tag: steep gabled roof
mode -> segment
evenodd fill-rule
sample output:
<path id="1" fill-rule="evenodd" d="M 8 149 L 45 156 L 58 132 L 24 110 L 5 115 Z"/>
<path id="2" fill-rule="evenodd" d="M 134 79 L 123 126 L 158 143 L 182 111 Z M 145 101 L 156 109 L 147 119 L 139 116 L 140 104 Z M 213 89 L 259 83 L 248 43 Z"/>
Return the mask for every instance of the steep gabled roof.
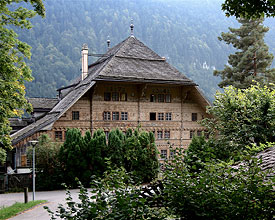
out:
<path id="1" fill-rule="evenodd" d="M 107 57 L 109 57 L 109 60 L 105 58 L 108 62 L 101 72 L 96 76 L 95 80 L 126 81 L 137 82 L 160 83 L 180 84 L 187 85 L 196 85 L 193 81 L 189 79 L 175 68 L 166 62 L 165 58 L 161 57 L 137 39 L 135 37 L 131 36 L 111 50 L 107 52 Z M 88 73 L 93 71 L 92 65 Z M 105 59 L 103 57 L 102 61 Z"/>
<path id="2" fill-rule="evenodd" d="M 166 62 L 165 58 L 161 57 L 133 36 L 131 36 L 109 50 L 93 64 L 89 65 L 88 76 L 82 81 L 80 81 L 81 77 L 77 78 L 71 86 L 64 87 L 64 89 L 59 89 L 62 95 L 62 99 L 53 107 L 53 109 L 42 118 L 15 133 L 11 135 L 13 145 L 30 136 L 39 131 L 50 130 L 54 122 L 56 121 L 74 104 L 90 89 L 91 89 L 96 82 L 101 80 L 108 81 L 122 81 L 131 82 L 154 83 L 177 84 L 182 85 L 197 86 L 194 82 L 181 73 L 175 68 Z"/>

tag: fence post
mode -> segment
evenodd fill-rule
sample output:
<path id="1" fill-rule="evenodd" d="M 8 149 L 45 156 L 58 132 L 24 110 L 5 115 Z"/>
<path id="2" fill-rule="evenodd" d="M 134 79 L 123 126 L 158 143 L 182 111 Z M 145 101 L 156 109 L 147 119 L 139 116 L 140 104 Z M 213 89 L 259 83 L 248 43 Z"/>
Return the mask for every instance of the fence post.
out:
<path id="1" fill-rule="evenodd" d="M 28 203 L 28 187 L 25 187 L 24 190 L 24 202 L 27 203 Z"/>

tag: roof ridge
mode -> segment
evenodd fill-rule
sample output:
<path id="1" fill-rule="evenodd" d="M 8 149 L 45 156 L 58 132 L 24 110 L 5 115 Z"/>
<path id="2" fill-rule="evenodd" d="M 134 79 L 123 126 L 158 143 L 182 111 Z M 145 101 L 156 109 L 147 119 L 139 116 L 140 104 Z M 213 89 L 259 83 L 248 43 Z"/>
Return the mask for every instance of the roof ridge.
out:
<path id="1" fill-rule="evenodd" d="M 127 56 L 116 55 L 114 56 L 119 58 L 134 59 L 146 60 L 151 61 L 166 61 L 166 59 L 165 58 L 155 59 L 157 58 L 152 59 L 148 58 L 135 57 Z"/>

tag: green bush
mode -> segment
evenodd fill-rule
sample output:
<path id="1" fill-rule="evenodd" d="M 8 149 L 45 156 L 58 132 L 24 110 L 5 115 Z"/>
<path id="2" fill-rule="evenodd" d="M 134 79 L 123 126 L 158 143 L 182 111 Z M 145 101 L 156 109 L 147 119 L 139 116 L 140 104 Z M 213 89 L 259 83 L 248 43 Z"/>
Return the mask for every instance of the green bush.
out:
<path id="1" fill-rule="evenodd" d="M 203 125 L 207 127 L 210 132 L 214 135 L 218 134 L 217 138 L 223 143 L 222 147 L 226 147 L 224 150 L 229 153 L 233 153 L 243 151 L 247 145 L 254 143 L 258 145 L 261 143 L 271 142 L 275 142 L 275 91 L 270 88 L 262 87 L 258 84 L 246 89 L 237 89 L 231 86 L 225 88 L 224 93 L 217 92 L 213 106 L 208 107 L 208 111 L 214 118 L 208 118 L 203 120 Z"/>
<path id="2" fill-rule="evenodd" d="M 163 199 L 166 205 L 168 212 L 184 219 L 265 219 L 267 220 L 275 218 L 275 193 L 274 189 L 275 179 L 266 177 L 267 173 L 263 172 L 258 166 L 259 161 L 247 155 L 244 161 L 238 165 L 228 164 L 224 162 L 216 163 L 203 163 L 203 168 L 199 173 L 190 171 L 182 158 L 181 154 L 175 158 L 174 163 L 167 165 L 164 175 L 164 183 Z"/>
<path id="3" fill-rule="evenodd" d="M 48 190 L 59 189 L 63 188 L 61 184 L 63 183 L 63 172 L 61 168 L 61 164 L 58 156 L 60 148 L 60 144 L 52 142 L 50 138 L 46 135 L 41 135 L 38 139 L 39 142 L 35 148 L 36 166 L 36 174 L 37 182 L 40 183 L 36 186 L 38 190 Z M 32 162 L 32 148 L 29 148 L 27 152 L 28 157 Z"/>
<path id="4" fill-rule="evenodd" d="M 143 219 L 160 220 L 164 220 L 166 216 L 162 209 L 150 207 L 146 201 L 146 199 L 140 196 L 141 188 L 132 184 L 133 182 L 130 177 L 130 175 L 126 173 L 124 168 L 119 168 L 114 170 L 110 169 L 104 173 L 104 178 L 98 179 L 93 179 L 91 183 L 91 191 L 89 191 L 80 184 L 80 191 L 79 196 L 80 202 L 74 202 L 69 191 L 67 191 L 66 205 L 59 205 L 58 209 L 55 213 L 47 207 L 45 207 L 51 215 L 51 219 L 56 219 L 57 216 L 61 219 L 82 220 L 93 219 L 116 220 L 139 220 Z"/>
<path id="5" fill-rule="evenodd" d="M 101 177 L 106 170 L 105 160 L 109 159 L 112 164 L 113 168 L 125 168 L 127 172 L 131 173 L 133 179 L 137 182 L 148 182 L 157 177 L 158 169 L 159 166 L 157 158 L 157 151 L 152 134 L 142 131 L 136 130 L 133 132 L 129 129 L 125 134 L 118 129 L 111 131 L 108 138 L 108 143 L 106 143 L 105 133 L 101 130 L 95 131 L 92 138 L 90 132 L 86 132 L 84 137 L 81 136 L 81 132 L 77 129 L 69 129 L 66 133 L 66 140 L 60 149 L 59 157 L 62 162 L 64 177 L 63 181 L 69 186 L 76 187 L 75 178 L 77 177 L 85 187 L 89 186 L 91 176 L 94 175 Z"/>

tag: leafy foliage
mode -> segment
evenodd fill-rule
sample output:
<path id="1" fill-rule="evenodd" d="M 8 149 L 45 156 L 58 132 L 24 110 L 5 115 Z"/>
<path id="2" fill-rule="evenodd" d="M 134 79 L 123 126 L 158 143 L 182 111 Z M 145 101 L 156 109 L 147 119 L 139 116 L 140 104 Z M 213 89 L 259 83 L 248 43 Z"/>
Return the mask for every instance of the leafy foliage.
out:
<path id="1" fill-rule="evenodd" d="M 216 70 L 214 71 L 214 75 L 221 76 L 222 80 L 219 84 L 220 87 L 224 87 L 230 85 L 239 88 L 248 88 L 252 83 L 256 81 L 268 85 L 269 83 L 274 81 L 275 75 L 275 69 L 270 69 L 274 56 L 268 52 L 268 47 L 264 41 L 264 37 L 265 33 L 270 29 L 262 25 L 263 19 L 252 20 L 242 19 L 238 19 L 239 23 L 241 24 L 241 28 L 229 28 L 230 32 L 226 33 L 222 33 L 218 40 L 224 41 L 228 44 L 234 45 L 232 46 L 238 50 L 234 53 L 236 54 L 231 54 L 228 59 L 228 65 L 225 65 L 225 69 L 220 71 Z"/>
<path id="2" fill-rule="evenodd" d="M 220 159 L 219 155 L 219 147 L 217 143 L 214 139 L 211 139 L 207 141 L 204 136 L 194 136 L 188 148 L 184 157 L 184 161 L 188 168 L 190 172 L 198 172 L 202 169 L 204 168 L 204 163 L 211 162 L 216 159 Z"/>
<path id="3" fill-rule="evenodd" d="M 108 145 L 107 154 L 114 165 L 118 167 L 125 166 L 126 171 L 132 173 L 134 179 L 138 182 L 148 182 L 155 178 L 157 175 L 158 170 L 157 151 L 154 141 L 155 141 L 152 134 L 143 131 L 135 130 L 133 134 L 130 128 L 125 135 L 118 130 L 114 130 L 110 132 Z M 120 149 L 116 152 L 109 150 L 111 146 L 111 149 L 115 148 Z M 114 143 L 115 138 L 116 136 L 116 140 L 121 140 Z M 120 156 L 116 155 L 120 152 Z M 116 158 L 116 160 L 113 159 Z"/>
<path id="4" fill-rule="evenodd" d="M 250 18 L 258 18 L 264 16 L 264 15 L 268 17 L 274 17 L 275 15 L 275 6 L 274 1 L 270 0 L 249 1 L 243 0 L 225 0 L 225 1 L 222 5 L 222 10 L 224 10 L 227 16 L 236 16 L 237 18 L 241 17 Z"/>
<path id="5" fill-rule="evenodd" d="M 80 191 L 79 196 L 80 202 L 76 202 L 73 200 L 69 191 L 67 191 L 66 206 L 60 205 L 55 213 L 47 207 L 45 207 L 51 215 L 51 219 L 56 219 L 56 217 L 63 219 L 81 220 L 88 219 L 122 220 L 134 219 L 132 220 L 147 219 L 158 220 L 165 219 L 165 213 L 163 213 L 162 209 L 154 208 L 150 207 L 144 198 L 140 196 L 141 188 L 133 185 L 131 179 L 127 173 L 126 173 L 124 168 L 118 168 L 118 169 L 106 171 L 104 175 L 105 178 L 99 179 L 93 179 L 91 183 L 91 191 L 89 191 L 80 184 Z"/>
<path id="6" fill-rule="evenodd" d="M 253 143 L 257 144 L 269 142 L 274 142 L 275 132 L 275 98 L 274 100 L 275 91 L 267 87 L 262 87 L 258 84 L 246 89 L 238 89 L 231 86 L 225 88 L 224 93 L 217 92 L 216 98 L 212 106 L 207 109 L 209 113 L 214 116 L 212 119 L 204 119 L 203 123 L 214 135 L 216 131 L 219 134 L 218 139 L 225 143 L 230 151 L 242 151 L 246 145 Z"/>
<path id="7" fill-rule="evenodd" d="M 17 3 L 23 2 L 23 0 L 14 1 L 6 0 L 2 0 L 0 4 L 0 73 L 1 71 L 0 79 L 0 147 L 5 148 L 11 148 L 11 142 L 9 134 L 11 129 L 9 125 L 8 117 L 20 117 L 23 113 L 23 109 L 29 110 L 32 108 L 25 98 L 25 89 L 24 82 L 32 80 L 31 71 L 29 67 L 25 64 L 24 58 L 30 58 L 31 54 L 29 45 L 19 40 L 15 31 L 9 27 L 18 27 L 22 29 L 31 29 L 31 24 L 29 19 L 34 17 L 37 14 L 32 10 L 21 7 L 19 7 Z M 44 7 L 41 0 L 24 0 L 24 2 L 29 3 L 35 8 L 35 10 L 39 15 L 44 16 Z"/>
<path id="8" fill-rule="evenodd" d="M 87 148 L 85 147 L 83 138 L 82 138 L 80 130 L 78 129 L 72 128 L 74 129 L 68 129 L 66 133 L 66 139 L 64 143 L 61 147 L 59 153 L 60 161 L 62 161 L 62 166 L 64 174 L 64 178 L 63 181 L 67 184 L 74 184 L 71 186 L 75 186 L 75 181 L 74 180 L 76 177 L 80 179 L 85 185 L 90 182 L 89 181 L 89 177 L 93 174 L 91 173 L 91 169 L 88 165 L 87 157 L 86 159 L 87 152 Z M 88 139 L 87 137 L 84 139 Z"/>
<path id="9" fill-rule="evenodd" d="M 127 172 L 131 173 L 133 179 L 137 182 L 148 182 L 157 177 L 158 168 L 157 151 L 152 135 L 145 132 L 136 130 L 134 133 L 129 129 L 126 135 L 118 129 L 111 131 L 108 138 L 108 143 L 106 143 L 105 133 L 101 130 L 96 131 L 92 138 L 90 132 L 86 132 L 84 137 L 81 136 L 81 132 L 77 129 L 69 129 L 66 133 L 66 140 L 61 147 L 59 155 L 62 162 L 62 167 L 64 171 L 64 177 L 63 181 L 68 185 L 76 187 L 75 176 L 86 186 L 89 186 L 91 176 L 94 175 L 101 177 L 106 170 L 106 160 L 110 161 L 113 168 L 125 168 Z"/>
<path id="10" fill-rule="evenodd" d="M 186 166 L 182 159 L 183 155 L 179 154 L 174 163 L 168 165 L 164 175 L 164 199 L 169 213 L 185 219 L 255 219 L 255 215 L 259 219 L 273 219 L 275 215 L 275 208 L 274 204 L 275 194 L 273 187 L 275 183 L 275 178 L 266 178 L 267 174 L 261 170 L 258 166 L 259 161 L 248 155 L 245 161 L 237 166 L 233 166 L 224 162 L 218 163 L 205 163 L 204 169 L 199 172 L 190 172 Z"/>
<path id="11" fill-rule="evenodd" d="M 48 135 L 41 135 L 38 140 L 39 141 L 35 148 L 36 165 L 37 169 L 36 168 L 37 182 L 39 182 L 40 183 L 36 186 L 38 190 L 46 190 L 61 189 L 62 187 L 62 183 L 63 173 L 61 169 L 61 164 L 59 160 L 59 156 L 60 144 L 58 143 L 52 142 Z M 28 157 L 31 162 L 32 160 L 32 148 L 29 148 L 27 152 Z"/>

